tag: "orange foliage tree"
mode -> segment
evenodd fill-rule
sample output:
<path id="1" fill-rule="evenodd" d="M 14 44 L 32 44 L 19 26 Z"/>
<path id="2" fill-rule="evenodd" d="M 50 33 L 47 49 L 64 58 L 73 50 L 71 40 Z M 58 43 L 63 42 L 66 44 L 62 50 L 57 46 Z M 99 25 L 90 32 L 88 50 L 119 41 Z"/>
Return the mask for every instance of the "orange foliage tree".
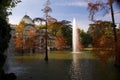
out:
<path id="1" fill-rule="evenodd" d="M 94 27 L 91 32 L 92 32 L 91 35 L 92 33 L 93 41 L 93 47 L 96 48 L 106 49 L 107 48 L 113 48 L 113 41 L 114 43 L 113 35 L 112 31 L 111 22 L 107 21 L 98 21 L 94 23 Z M 92 25 L 91 27 L 93 27 Z"/>
<path id="2" fill-rule="evenodd" d="M 23 50 L 26 51 L 24 50 L 30 49 L 36 46 L 37 46 L 39 41 L 38 40 L 38 33 L 36 32 L 36 28 L 34 27 L 28 27 L 24 26 L 26 25 L 24 21 L 21 21 L 17 27 L 16 26 L 16 31 L 14 35 L 14 38 L 15 50 L 18 50 L 16 51 L 21 50 L 19 51 Z"/>
<path id="3" fill-rule="evenodd" d="M 65 48 L 66 44 L 66 39 L 61 35 L 57 36 L 56 35 L 55 42 L 55 47 L 58 49 L 56 50 L 61 50 Z"/>
<path id="4" fill-rule="evenodd" d="M 16 26 L 16 30 L 14 31 L 16 31 L 14 35 L 14 39 L 15 49 L 18 50 L 23 50 L 23 46 L 25 42 L 24 38 L 23 37 L 23 33 L 24 35 L 23 30 L 25 26 L 24 20 L 23 22 L 22 20 L 19 24 L 19 25 Z"/>
<path id="5" fill-rule="evenodd" d="M 29 48 L 34 47 L 39 45 L 38 36 L 39 38 L 38 34 L 39 35 L 36 31 L 36 28 L 35 27 L 31 27 L 30 30 L 27 35 L 28 37 L 26 40 L 26 48 Z"/>

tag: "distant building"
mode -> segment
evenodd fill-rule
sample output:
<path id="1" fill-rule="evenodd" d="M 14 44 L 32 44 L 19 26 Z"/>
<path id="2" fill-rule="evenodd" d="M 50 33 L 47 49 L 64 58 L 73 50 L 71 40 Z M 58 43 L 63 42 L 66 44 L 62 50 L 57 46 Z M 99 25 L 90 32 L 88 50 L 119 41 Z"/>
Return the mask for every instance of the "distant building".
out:
<path id="1" fill-rule="evenodd" d="M 28 16 L 28 15 L 24 15 L 24 17 L 20 20 L 23 21 L 27 24 L 25 25 L 28 25 L 34 26 L 33 20 Z"/>
<path id="2" fill-rule="evenodd" d="M 45 50 L 45 46 L 46 34 L 45 35 L 46 30 L 44 29 L 38 29 L 31 18 L 27 15 L 26 15 L 20 20 L 23 21 L 25 24 L 22 29 L 22 32 L 17 32 L 17 28 L 21 27 L 18 25 L 13 25 L 11 24 L 12 31 L 12 35 L 14 39 L 13 41 L 14 41 L 14 45 L 17 51 L 18 50 L 24 50 L 24 52 L 33 52 L 31 53 L 37 52 L 41 52 Z M 49 48 L 53 48 L 54 46 L 54 35 L 53 37 L 49 31 L 46 32 L 48 32 L 48 36 L 46 37 L 48 37 L 48 41 L 46 42 L 48 42 L 48 46 Z M 15 40 L 18 40 L 16 39 L 22 40 L 22 43 L 21 44 L 17 42 L 15 42 Z"/>

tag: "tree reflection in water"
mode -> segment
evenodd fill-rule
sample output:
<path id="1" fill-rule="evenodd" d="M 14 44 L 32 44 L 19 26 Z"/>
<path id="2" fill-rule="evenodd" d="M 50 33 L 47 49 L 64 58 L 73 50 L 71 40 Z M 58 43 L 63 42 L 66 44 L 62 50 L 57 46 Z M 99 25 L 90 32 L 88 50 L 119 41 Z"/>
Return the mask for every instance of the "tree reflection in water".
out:
<path id="1" fill-rule="evenodd" d="M 115 54 L 114 51 L 110 50 L 112 51 L 108 50 L 109 51 L 105 50 L 107 51 L 102 51 L 98 50 L 93 52 L 95 57 L 102 63 L 105 63 L 109 60 L 113 58 L 114 58 Z"/>

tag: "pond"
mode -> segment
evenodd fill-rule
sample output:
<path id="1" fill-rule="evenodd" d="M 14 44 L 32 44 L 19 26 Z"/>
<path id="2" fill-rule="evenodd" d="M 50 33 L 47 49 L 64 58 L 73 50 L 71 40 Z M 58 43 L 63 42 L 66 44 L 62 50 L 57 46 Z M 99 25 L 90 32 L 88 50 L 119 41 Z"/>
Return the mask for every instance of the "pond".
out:
<path id="1" fill-rule="evenodd" d="M 8 55 L 8 57 L 4 68 L 6 72 L 11 73 L 9 72 L 14 72 L 17 76 L 17 80 L 120 80 L 120 70 L 114 67 L 113 62 L 114 64 L 114 60 L 112 59 L 108 59 L 108 60 L 104 62 L 102 61 L 97 57 L 96 57 L 94 53 L 90 51 L 82 51 L 79 53 L 72 53 L 69 51 L 54 51 L 48 53 L 49 59 L 49 61 L 47 62 L 44 61 L 44 56 L 46 56 L 42 53 L 28 54 L 27 53 L 22 55 L 14 54 L 16 55 Z"/>

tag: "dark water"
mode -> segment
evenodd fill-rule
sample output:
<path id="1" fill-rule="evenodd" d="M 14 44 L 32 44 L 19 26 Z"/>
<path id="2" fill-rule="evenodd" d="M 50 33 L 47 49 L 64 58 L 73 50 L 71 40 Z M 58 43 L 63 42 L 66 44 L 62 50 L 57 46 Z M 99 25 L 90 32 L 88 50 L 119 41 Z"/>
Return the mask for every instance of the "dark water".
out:
<path id="1" fill-rule="evenodd" d="M 47 62 L 44 61 L 44 54 L 26 54 L 22 56 L 20 55 L 12 55 L 8 56 L 8 58 L 6 62 L 5 71 L 9 73 L 9 72 L 13 72 L 16 73 L 17 77 L 17 80 L 120 80 L 120 69 L 115 68 L 113 64 L 113 60 L 109 60 L 104 63 L 102 62 L 97 58 L 89 52 L 85 52 L 76 54 L 69 53 L 71 52 L 63 51 L 65 52 L 55 52 L 49 53 L 49 61 Z"/>

